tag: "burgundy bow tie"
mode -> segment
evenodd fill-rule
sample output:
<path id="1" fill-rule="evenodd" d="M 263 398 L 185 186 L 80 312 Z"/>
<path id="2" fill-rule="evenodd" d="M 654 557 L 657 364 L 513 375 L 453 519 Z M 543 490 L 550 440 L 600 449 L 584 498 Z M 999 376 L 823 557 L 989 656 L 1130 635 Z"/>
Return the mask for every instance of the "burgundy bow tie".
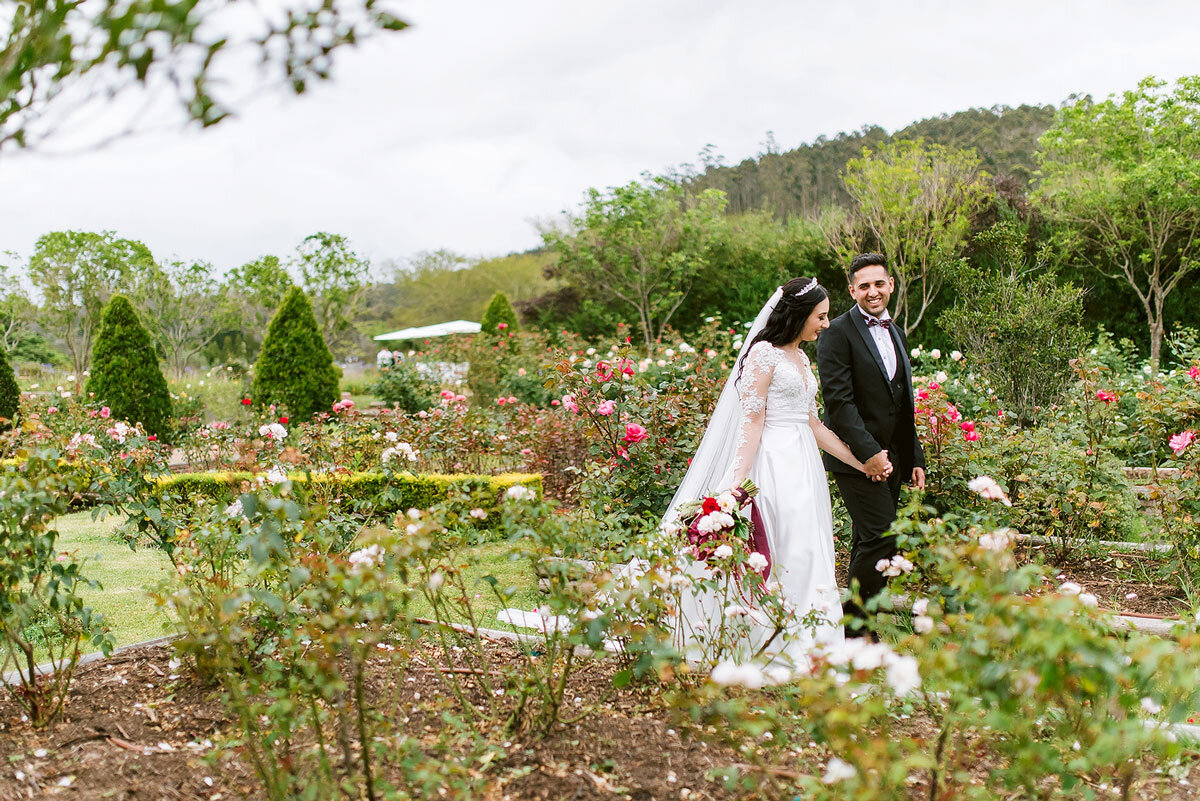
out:
<path id="1" fill-rule="evenodd" d="M 885 329 L 890 329 L 892 322 L 890 319 L 881 319 L 873 317 L 867 317 L 866 320 L 868 327 L 879 326 Z"/>

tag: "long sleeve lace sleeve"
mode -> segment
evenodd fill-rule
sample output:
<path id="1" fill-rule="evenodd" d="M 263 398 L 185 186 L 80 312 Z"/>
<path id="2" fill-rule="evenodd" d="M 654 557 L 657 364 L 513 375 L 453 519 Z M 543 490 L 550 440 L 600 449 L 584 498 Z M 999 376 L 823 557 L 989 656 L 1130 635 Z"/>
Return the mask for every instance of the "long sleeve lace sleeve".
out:
<path id="1" fill-rule="evenodd" d="M 775 368 L 779 361 L 780 355 L 776 348 L 768 342 L 758 342 L 747 355 L 739 387 L 741 413 L 738 431 L 737 448 L 732 467 L 733 478 L 730 486 L 736 487 L 746 479 L 752 467 L 757 453 L 766 416 L 767 395 Z"/>

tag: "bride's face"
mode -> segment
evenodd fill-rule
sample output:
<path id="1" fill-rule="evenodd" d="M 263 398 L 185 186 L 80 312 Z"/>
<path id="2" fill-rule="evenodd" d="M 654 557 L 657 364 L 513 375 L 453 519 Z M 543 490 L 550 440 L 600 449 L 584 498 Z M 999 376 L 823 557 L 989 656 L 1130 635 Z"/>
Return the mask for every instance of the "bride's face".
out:
<path id="1" fill-rule="evenodd" d="M 815 341 L 821 332 L 829 327 L 829 309 L 830 305 L 828 297 L 819 303 L 813 310 L 805 323 L 801 333 L 801 340 L 806 342 Z"/>

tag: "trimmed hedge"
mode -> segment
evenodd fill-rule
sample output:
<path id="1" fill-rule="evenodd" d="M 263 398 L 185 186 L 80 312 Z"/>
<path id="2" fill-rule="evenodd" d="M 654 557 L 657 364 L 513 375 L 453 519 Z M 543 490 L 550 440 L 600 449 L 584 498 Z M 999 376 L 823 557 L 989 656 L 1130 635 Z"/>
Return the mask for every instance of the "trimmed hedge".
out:
<path id="1" fill-rule="evenodd" d="M 113 419 L 142 424 L 146 433 L 165 439 L 170 432 L 172 403 L 168 386 L 162 374 L 151 337 L 138 318 L 130 301 L 122 295 L 114 295 L 104 309 L 101 324 L 93 349 L 90 372 L 85 391 L 94 396 L 95 402 L 110 407 Z"/>
<path id="2" fill-rule="evenodd" d="M 0 419 L 0 430 L 10 429 L 16 417 L 19 406 L 20 392 L 13 369 L 4 350 L 0 347 Z"/>
<path id="3" fill-rule="evenodd" d="M 357 500 L 374 500 L 386 489 L 390 489 L 398 495 L 379 511 L 388 514 L 412 508 L 425 509 L 446 499 L 450 488 L 456 486 L 465 490 L 487 491 L 499 501 L 500 495 L 510 487 L 519 484 L 529 487 L 542 497 L 542 476 L 538 474 L 522 474 L 482 475 L 458 474 L 394 475 L 389 483 L 385 474 L 376 471 L 344 474 L 312 474 L 314 487 L 334 490 L 334 495 Z M 217 502 L 232 501 L 242 490 L 242 484 L 260 476 L 247 472 L 182 473 L 163 477 L 158 481 L 162 494 L 170 493 L 187 501 L 202 497 Z M 307 474 L 293 474 L 288 477 L 295 483 L 304 484 L 308 479 Z"/>
<path id="4" fill-rule="evenodd" d="M 275 404 L 283 406 L 296 422 L 305 420 L 320 412 L 327 412 L 338 399 L 339 374 L 315 318 L 311 303 L 301 288 L 292 286 L 270 323 L 255 367 L 252 389 L 253 402 L 259 407 Z"/>

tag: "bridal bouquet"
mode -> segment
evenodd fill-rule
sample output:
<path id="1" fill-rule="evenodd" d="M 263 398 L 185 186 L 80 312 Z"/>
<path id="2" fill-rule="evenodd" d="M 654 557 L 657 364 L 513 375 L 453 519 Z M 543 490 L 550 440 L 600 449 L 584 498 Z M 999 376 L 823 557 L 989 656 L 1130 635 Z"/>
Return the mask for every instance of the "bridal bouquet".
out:
<path id="1" fill-rule="evenodd" d="M 747 550 L 752 549 L 753 528 L 748 514 L 743 514 L 740 503 L 732 492 L 728 491 L 712 496 L 707 496 L 681 504 L 678 510 L 678 523 L 683 529 L 697 559 L 708 561 L 713 557 L 722 558 L 732 555 L 733 546 L 738 545 Z M 748 479 L 739 487 L 751 499 L 757 494 L 757 487 Z M 723 547 L 729 549 L 725 554 L 720 551 Z"/>

